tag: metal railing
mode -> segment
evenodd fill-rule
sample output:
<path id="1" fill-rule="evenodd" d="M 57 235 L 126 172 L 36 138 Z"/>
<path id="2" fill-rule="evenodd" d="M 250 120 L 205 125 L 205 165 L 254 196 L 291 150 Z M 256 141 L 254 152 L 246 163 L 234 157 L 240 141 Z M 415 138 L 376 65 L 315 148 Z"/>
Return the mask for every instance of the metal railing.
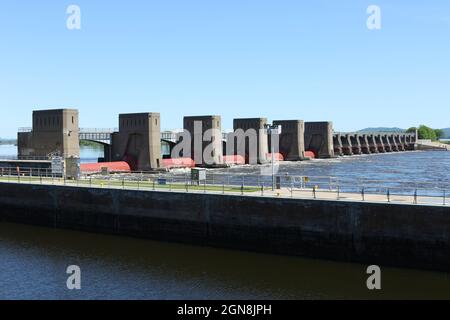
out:
<path id="1" fill-rule="evenodd" d="M 426 204 L 450 206 L 450 182 L 441 182 L 437 183 L 359 179 L 345 179 L 327 176 L 322 177 L 318 176 L 313 177 L 284 175 L 276 176 L 276 190 L 272 192 L 272 177 L 268 176 L 241 174 L 225 174 L 210 172 L 206 173 L 206 179 L 201 181 L 191 179 L 191 174 L 157 174 L 149 172 L 141 172 L 101 175 L 83 175 L 77 180 L 65 180 L 61 175 L 53 174 L 50 169 L 36 168 L 23 168 L 19 170 L 15 168 L 0 168 L 0 182 L 61 185 L 98 188 L 116 188 L 134 190 L 205 193 L 243 195 L 247 196 L 280 197 L 304 199 L 315 199 L 349 201 L 363 201 L 393 203 Z"/>
<path id="2" fill-rule="evenodd" d="M 51 156 L 4 156 L 0 155 L 0 160 L 11 161 L 19 160 L 22 161 L 49 161 L 51 160 Z"/>
<path id="3" fill-rule="evenodd" d="M 117 132 L 120 130 L 117 128 L 80 128 L 79 131 L 79 133 L 107 133 L 111 134 L 112 133 Z"/>

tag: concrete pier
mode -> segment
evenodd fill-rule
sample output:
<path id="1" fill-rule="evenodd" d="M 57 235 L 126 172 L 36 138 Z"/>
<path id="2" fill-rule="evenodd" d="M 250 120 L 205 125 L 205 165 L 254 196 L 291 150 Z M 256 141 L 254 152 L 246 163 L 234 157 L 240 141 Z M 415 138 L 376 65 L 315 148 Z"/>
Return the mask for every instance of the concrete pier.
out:
<path id="1" fill-rule="evenodd" d="M 278 125 L 282 127 L 282 132 L 279 138 L 279 151 L 283 156 L 286 161 L 300 161 L 306 159 L 305 154 L 304 131 L 305 131 L 304 122 L 301 120 L 277 120 L 273 121 L 273 125 Z"/>
<path id="2" fill-rule="evenodd" d="M 333 139 L 334 151 L 335 156 L 342 156 L 344 155 L 343 152 L 342 137 L 340 133 L 336 133 L 333 135 Z"/>
<path id="3" fill-rule="evenodd" d="M 33 111 L 32 122 L 33 126 L 30 132 L 18 132 L 18 157 L 48 157 L 52 154 L 57 154 L 63 157 L 80 157 L 79 136 L 78 110 L 70 109 L 56 109 L 54 110 L 45 110 Z"/>
<path id="4" fill-rule="evenodd" d="M 197 166 L 204 166 L 211 167 L 223 165 L 223 151 L 222 136 L 221 117 L 217 115 L 210 115 L 206 116 L 194 116 L 184 117 L 184 130 L 189 132 L 191 139 L 191 150 L 190 154 L 186 154 L 183 156 L 195 160 Z M 204 158 L 204 153 L 207 152 L 209 160 Z"/>
<path id="5" fill-rule="evenodd" d="M 395 137 L 395 134 L 388 134 L 387 136 L 389 143 L 391 147 L 391 151 L 393 152 L 397 152 L 399 151 Z"/>
<path id="6" fill-rule="evenodd" d="M 391 144 L 390 143 L 389 139 L 389 135 L 385 134 L 382 134 L 381 137 L 382 143 L 384 147 L 384 150 L 387 152 L 392 152 Z"/>
<path id="7" fill-rule="evenodd" d="M 361 145 L 359 139 L 359 135 L 357 134 L 350 134 L 349 137 L 352 146 L 352 150 L 353 154 L 358 155 L 362 153 L 361 149 Z"/>
<path id="8" fill-rule="evenodd" d="M 450 216 L 449 207 L 430 205 L 392 204 L 354 201 L 316 200 L 215 194 L 160 192 L 98 188 L 82 188 L 61 186 L 0 183 L 0 221 L 79 230 L 204 245 L 272 253 L 403 267 L 450 271 Z"/>
<path id="9" fill-rule="evenodd" d="M 342 148 L 343 154 L 346 155 L 353 155 L 353 150 L 352 145 L 349 134 L 346 134 L 341 136 Z"/>
<path id="10" fill-rule="evenodd" d="M 313 152 L 318 158 L 334 158 L 333 133 L 333 126 L 332 122 L 305 122 L 305 150 Z"/>
<path id="11" fill-rule="evenodd" d="M 370 154 L 371 152 L 370 146 L 368 138 L 368 135 L 364 134 L 358 134 L 358 137 L 361 148 L 361 153 L 366 154 Z"/>
<path id="12" fill-rule="evenodd" d="M 385 153 L 386 151 L 384 147 L 384 144 L 383 139 L 381 134 L 375 134 L 374 137 L 376 142 L 377 148 L 379 153 Z"/>
<path id="13" fill-rule="evenodd" d="M 256 135 L 256 153 L 255 155 L 250 152 L 250 144 L 253 145 L 253 143 L 246 143 L 245 139 L 238 140 L 235 145 L 236 147 L 235 154 L 245 157 L 247 163 L 256 164 L 263 164 L 268 162 L 267 155 L 269 153 L 268 142 L 268 136 L 265 130 L 265 126 L 268 122 L 266 118 L 245 118 L 243 119 L 234 119 L 233 124 L 234 132 L 237 136 L 241 136 L 244 134 L 250 139 L 255 133 Z M 245 148 L 244 154 L 242 154 L 238 151 Z M 241 144 L 244 144 L 243 148 L 242 148 Z"/>
<path id="14" fill-rule="evenodd" d="M 112 157 L 113 161 L 125 161 L 131 166 L 133 170 L 144 171 L 160 168 L 161 164 L 160 113 L 136 113 L 134 114 L 123 114 L 119 115 L 119 132 L 114 133 L 112 137 Z"/>
<path id="15" fill-rule="evenodd" d="M 404 145 L 401 140 L 401 136 L 403 135 L 400 134 L 396 134 L 395 136 L 394 134 L 394 139 L 396 143 L 397 147 L 398 152 L 405 151 Z"/>

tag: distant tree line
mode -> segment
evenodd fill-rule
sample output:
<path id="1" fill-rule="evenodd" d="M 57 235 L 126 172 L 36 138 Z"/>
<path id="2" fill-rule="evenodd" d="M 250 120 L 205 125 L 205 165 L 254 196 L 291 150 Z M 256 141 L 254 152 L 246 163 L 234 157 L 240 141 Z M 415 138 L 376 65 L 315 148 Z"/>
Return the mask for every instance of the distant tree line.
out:
<path id="1" fill-rule="evenodd" d="M 0 145 L 9 145 L 16 144 L 17 142 L 17 140 L 15 139 L 6 139 L 0 138 Z"/>
<path id="2" fill-rule="evenodd" d="M 423 125 L 422 125 L 417 128 L 418 127 L 412 127 L 407 130 L 407 133 L 413 133 L 418 132 L 418 139 L 422 139 L 435 141 L 444 138 L 444 131 L 440 129 L 433 129 L 427 126 Z"/>

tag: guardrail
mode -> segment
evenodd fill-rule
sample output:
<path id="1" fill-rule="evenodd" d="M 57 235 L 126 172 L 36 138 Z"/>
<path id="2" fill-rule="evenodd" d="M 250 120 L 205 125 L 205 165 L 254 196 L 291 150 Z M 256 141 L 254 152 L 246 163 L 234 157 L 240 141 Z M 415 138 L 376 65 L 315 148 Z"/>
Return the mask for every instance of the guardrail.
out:
<path id="1" fill-rule="evenodd" d="M 46 156 L 1 156 L 0 154 L 0 162 L 1 160 L 10 161 L 18 160 L 23 161 L 50 161 L 51 159 L 51 157 L 50 156 L 44 157 Z"/>
<path id="2" fill-rule="evenodd" d="M 68 180 L 59 175 L 51 173 L 51 169 L 25 168 L 18 170 L 14 168 L 0 168 L 0 182 L 38 184 L 67 185 L 81 187 L 104 188 L 119 188 L 133 190 L 191 192 L 234 194 L 252 196 L 288 197 L 289 198 L 379 202 L 442 205 L 446 206 L 450 205 L 450 182 L 441 182 L 437 183 L 359 179 L 353 180 L 327 176 L 322 177 L 318 176 L 312 177 L 284 175 L 276 176 L 276 190 L 272 192 L 272 177 L 259 175 L 207 173 L 205 181 L 192 180 L 190 174 L 158 174 L 147 172 L 139 172 L 103 175 L 84 175 L 76 180 Z"/>
<path id="3" fill-rule="evenodd" d="M 117 132 L 120 130 L 117 128 L 80 128 L 79 131 L 79 133 L 107 133 L 111 134 L 112 133 Z"/>

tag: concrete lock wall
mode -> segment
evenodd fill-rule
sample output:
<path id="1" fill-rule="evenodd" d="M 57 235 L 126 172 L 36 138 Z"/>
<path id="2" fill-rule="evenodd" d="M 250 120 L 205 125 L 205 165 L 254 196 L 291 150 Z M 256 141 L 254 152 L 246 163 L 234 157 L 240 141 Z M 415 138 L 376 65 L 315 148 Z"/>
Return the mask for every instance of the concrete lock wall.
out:
<path id="1" fill-rule="evenodd" d="M 256 156 L 250 152 L 250 143 L 249 139 L 235 139 L 235 154 L 245 157 L 247 163 L 257 164 L 255 163 L 263 164 L 268 162 L 267 155 L 269 153 L 268 142 L 268 136 L 266 131 L 265 126 L 268 122 L 266 118 L 244 118 L 240 119 L 234 119 L 233 124 L 234 133 L 236 134 L 239 129 L 245 132 L 254 130 L 257 136 L 256 139 Z M 238 150 L 244 150 L 245 148 L 245 153 L 243 154 L 239 154 Z M 245 147 L 241 144 L 245 144 Z"/>
<path id="2" fill-rule="evenodd" d="M 18 153 L 19 157 L 29 156 L 30 157 L 47 157 L 51 154 L 58 154 L 65 157 L 79 157 L 80 153 L 79 142 L 79 135 L 78 110 L 72 109 L 57 109 L 53 110 L 45 110 L 33 111 L 32 132 L 18 133 Z"/>
<path id="3" fill-rule="evenodd" d="M 449 207 L 436 206 L 336 201 L 308 200 L 243 196 L 196 194 L 121 190 L 117 189 L 96 189 L 56 186 L 13 184 L 0 183 L 0 221 L 31 224 L 45 226 L 140 237 L 158 240 L 171 241 L 273 253 L 405 267 L 422 268 L 450 271 L 450 231 L 448 227 L 450 220 Z"/>
<path id="4" fill-rule="evenodd" d="M 192 158 L 198 166 L 208 166 L 223 165 L 223 151 L 222 136 L 221 117 L 217 115 L 209 115 L 207 116 L 196 116 L 184 117 L 184 130 L 190 133 L 191 139 L 191 155 L 184 155 L 185 157 Z M 203 156 L 206 148 L 209 148 L 209 163 L 206 162 Z M 204 135 L 208 130 L 211 135 L 210 137 L 205 137 Z M 198 127 L 196 131 L 195 124 L 197 121 Z"/>
<path id="5" fill-rule="evenodd" d="M 330 158 L 334 157 L 333 134 L 333 126 L 332 122 L 305 122 L 305 150 L 314 152 L 318 158 Z"/>
<path id="6" fill-rule="evenodd" d="M 282 127 L 282 132 L 279 136 L 279 151 L 283 156 L 286 161 L 300 161 L 306 159 L 305 155 L 304 136 L 304 121 L 300 120 L 277 120 L 272 122 L 274 125 L 278 125 Z"/>
<path id="7" fill-rule="evenodd" d="M 112 135 L 112 152 L 114 161 L 124 161 L 128 162 L 133 170 L 144 171 L 155 169 L 161 167 L 161 151 L 160 128 L 160 113 L 137 113 L 135 114 L 119 114 L 119 132 Z"/>

